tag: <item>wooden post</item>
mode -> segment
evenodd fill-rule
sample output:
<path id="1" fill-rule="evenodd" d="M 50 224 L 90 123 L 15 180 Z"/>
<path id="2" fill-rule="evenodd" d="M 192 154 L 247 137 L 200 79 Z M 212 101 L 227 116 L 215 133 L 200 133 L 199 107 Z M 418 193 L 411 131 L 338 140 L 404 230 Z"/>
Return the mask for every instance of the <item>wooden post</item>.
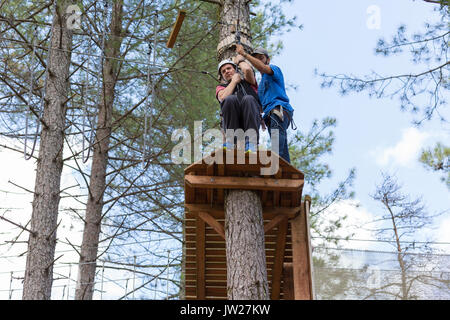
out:
<path id="1" fill-rule="evenodd" d="M 288 227 L 288 221 L 286 217 L 282 221 L 278 226 L 275 254 L 275 259 L 272 271 L 272 285 L 271 300 L 278 300 L 280 297 L 281 280 L 282 276 L 284 255 L 285 255 L 286 235 Z"/>
<path id="2" fill-rule="evenodd" d="M 310 199 L 307 195 L 305 202 L 302 202 L 302 209 L 300 215 L 291 221 L 293 261 L 293 275 L 295 300 L 313 300 L 314 296 L 313 292 L 312 273 L 312 258 L 310 248 L 309 225 L 308 220 Z"/>
<path id="3" fill-rule="evenodd" d="M 295 298 L 294 290 L 293 275 L 293 263 L 284 263 L 283 266 L 283 299 L 286 300 L 294 300 Z"/>
<path id="4" fill-rule="evenodd" d="M 197 277 L 197 299 L 204 300 L 206 296 L 205 287 L 205 270 L 206 272 L 205 263 L 205 241 L 206 235 L 205 224 L 204 220 L 197 216 L 196 219 L 196 251 L 197 255 L 196 259 Z"/>
<path id="5" fill-rule="evenodd" d="M 186 14 L 186 11 L 182 10 L 180 10 L 177 18 L 170 35 L 168 40 L 166 44 L 167 48 L 172 48 L 176 40 L 178 34 L 181 28 L 184 18 Z"/>

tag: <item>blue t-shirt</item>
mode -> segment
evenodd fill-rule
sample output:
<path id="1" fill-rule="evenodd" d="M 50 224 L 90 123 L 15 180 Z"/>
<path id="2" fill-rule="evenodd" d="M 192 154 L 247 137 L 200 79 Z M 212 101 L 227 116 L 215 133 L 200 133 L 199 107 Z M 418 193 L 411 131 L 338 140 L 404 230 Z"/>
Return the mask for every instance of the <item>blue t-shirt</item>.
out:
<path id="1" fill-rule="evenodd" d="M 279 105 L 292 113 L 293 109 L 289 103 L 289 99 L 286 93 L 283 75 L 280 68 L 274 65 L 270 64 L 270 66 L 273 72 L 273 75 L 266 74 L 262 74 L 262 78 L 258 87 L 258 95 L 260 99 L 263 109 L 264 117 L 267 117 L 272 109 Z"/>

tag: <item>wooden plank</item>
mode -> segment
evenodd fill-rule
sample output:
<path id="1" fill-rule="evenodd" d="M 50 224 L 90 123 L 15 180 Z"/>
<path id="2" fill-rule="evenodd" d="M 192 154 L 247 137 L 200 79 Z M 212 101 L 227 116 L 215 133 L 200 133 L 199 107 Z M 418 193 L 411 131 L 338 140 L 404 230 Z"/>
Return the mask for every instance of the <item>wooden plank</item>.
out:
<path id="1" fill-rule="evenodd" d="M 221 238 L 225 239 L 224 228 L 221 223 L 220 223 L 216 220 L 210 215 L 206 212 L 200 212 L 199 211 L 198 216 L 202 219 L 218 233 L 221 237 Z"/>
<path id="2" fill-rule="evenodd" d="M 304 181 L 300 179 L 296 180 L 288 179 L 266 179 L 258 177 L 222 177 L 216 176 L 215 177 L 186 175 L 185 180 L 190 186 L 196 188 L 230 189 L 255 190 L 297 191 L 302 188 Z"/>
<path id="3" fill-rule="evenodd" d="M 185 179 L 184 183 L 185 193 L 185 203 L 194 203 L 195 201 L 195 189 L 190 186 L 189 185 Z M 191 172 L 187 174 L 190 175 L 195 175 L 195 172 Z"/>
<path id="4" fill-rule="evenodd" d="M 294 288 L 295 300 L 312 300 L 312 279 L 311 277 L 309 249 L 308 232 L 307 228 L 309 228 L 306 217 L 305 204 L 306 203 L 302 202 L 302 210 L 299 216 L 292 220 L 291 221 L 292 246 L 293 256 L 293 272 Z"/>
<path id="5" fill-rule="evenodd" d="M 291 206 L 291 193 L 293 192 L 281 192 L 280 195 L 280 200 L 279 205 L 283 207 L 287 207 Z"/>
<path id="6" fill-rule="evenodd" d="M 313 265 L 312 250 L 311 245 L 310 224 L 309 219 L 311 202 L 311 198 L 309 195 L 305 195 L 305 222 L 307 238 L 306 240 L 307 242 L 308 255 L 309 275 L 309 283 L 311 300 L 314 300 L 315 294 L 314 290 L 313 277 L 314 276 Z"/>
<path id="7" fill-rule="evenodd" d="M 224 219 L 224 210 L 223 206 L 219 205 L 214 205 L 212 206 L 204 204 L 185 204 L 185 207 L 190 211 L 185 215 L 188 217 L 195 217 L 198 212 L 207 212 L 216 219 Z M 289 218 L 294 218 L 299 214 L 303 207 L 299 206 L 297 207 L 279 207 L 275 208 L 271 207 L 263 207 L 263 213 L 264 219 L 271 219 L 278 215 L 285 215 Z"/>
<path id="8" fill-rule="evenodd" d="M 178 14 L 178 16 L 172 30 L 168 40 L 166 44 L 167 48 L 172 48 L 175 42 L 186 14 L 186 11 L 184 10 L 180 10 Z"/>
<path id="9" fill-rule="evenodd" d="M 291 263 L 284 263 L 283 266 L 283 289 L 282 291 L 284 300 L 294 300 L 295 296 L 294 293 L 293 272 L 293 264 Z"/>
<path id="10" fill-rule="evenodd" d="M 267 206 L 266 204 L 268 199 L 268 195 L 269 191 L 268 190 L 264 190 L 262 191 L 261 200 L 262 206 Z M 269 179 L 272 178 L 268 175 L 265 175 L 264 177 L 265 179 Z"/>
<path id="11" fill-rule="evenodd" d="M 297 191 L 295 191 L 291 193 L 291 206 L 295 207 L 300 205 L 300 201 L 301 193 Z M 298 179 L 301 177 L 297 174 L 292 174 L 291 177 L 293 179 Z"/>
<path id="12" fill-rule="evenodd" d="M 275 255 L 275 259 L 273 268 L 272 273 L 272 283 L 271 300 L 278 300 L 280 297 L 281 279 L 283 268 L 283 262 L 285 253 L 286 237 L 288 225 L 288 219 L 284 218 L 283 222 L 280 223 L 278 229 L 277 241 Z"/>
<path id="13" fill-rule="evenodd" d="M 220 297 L 225 300 L 227 296 L 226 291 L 226 287 L 217 287 L 219 288 L 211 287 L 207 287 L 205 291 L 205 298 L 216 297 Z M 189 293 L 190 297 L 195 289 L 196 288 L 187 287 L 186 290 L 186 295 L 188 295 Z"/>
<path id="14" fill-rule="evenodd" d="M 273 189 L 273 206 L 276 207 L 280 206 L 280 192 L 277 190 Z M 280 165 L 278 172 L 273 176 L 277 179 L 281 179 L 283 171 Z"/>
<path id="15" fill-rule="evenodd" d="M 208 189 L 206 190 L 207 196 L 207 202 L 208 204 L 212 204 L 213 202 L 213 189 Z M 214 176 L 214 164 L 211 164 L 207 166 L 206 173 L 207 176 Z"/>
<path id="16" fill-rule="evenodd" d="M 204 159 L 210 158 L 214 158 L 216 152 L 223 152 L 223 158 L 225 166 L 227 171 L 227 175 L 230 176 L 230 174 L 228 174 L 228 170 L 232 170 L 237 169 L 240 171 L 245 171 L 257 173 L 260 175 L 260 169 L 269 165 L 263 165 L 260 161 L 262 156 L 270 158 L 271 156 L 271 151 L 258 151 L 257 164 L 249 164 L 249 154 L 245 154 L 245 164 L 239 164 L 237 161 L 237 151 L 235 150 L 224 152 L 221 148 L 216 150 L 209 155 L 200 160 L 199 160 L 185 168 L 184 172 L 186 174 L 193 171 L 198 172 L 199 170 L 203 170 L 207 164 L 212 162 Z M 282 168 L 284 173 L 298 174 L 300 179 L 304 179 L 304 173 L 299 170 L 288 163 L 283 159 L 276 155 L 279 159 L 279 167 Z M 227 159 L 231 159 L 231 161 L 227 161 Z"/>
<path id="17" fill-rule="evenodd" d="M 267 228 L 267 232 L 265 233 L 266 241 L 268 244 L 276 241 L 276 229 L 272 228 L 279 223 L 279 218 L 271 223 L 271 220 L 265 223 L 265 228 Z M 206 235 L 206 242 L 210 243 L 214 242 L 221 243 L 225 243 L 225 240 L 218 235 L 218 232 L 209 225 L 207 225 L 205 233 Z M 188 245 L 195 245 L 196 237 L 196 233 L 190 232 L 186 234 L 185 242 L 186 241 Z M 223 224 L 219 221 L 217 222 L 223 226 Z M 281 216 L 284 217 L 286 216 Z"/>
<path id="18" fill-rule="evenodd" d="M 206 256 L 206 268 L 223 268 L 221 267 L 226 268 L 226 257 L 225 255 L 221 257 L 210 257 Z M 186 263 L 188 268 L 195 268 L 196 264 L 196 258 L 197 257 L 194 256 L 186 258 L 185 264 Z M 266 256 L 266 262 L 269 264 L 273 264 L 275 261 L 276 257 L 274 256 Z"/>
<path id="19" fill-rule="evenodd" d="M 205 267 L 206 263 L 205 258 L 205 222 L 201 218 L 197 218 L 197 230 L 196 249 L 196 253 L 197 257 L 196 261 L 197 283 L 197 292 L 196 290 L 197 299 L 205 299 Z"/>
<path id="20" fill-rule="evenodd" d="M 219 204 L 223 204 L 224 202 L 224 189 L 217 189 L 217 203 Z M 225 165 L 223 164 L 219 164 L 218 163 L 217 168 L 218 173 L 217 171 L 218 176 L 225 176 Z"/>
<path id="21" fill-rule="evenodd" d="M 285 216 L 283 215 L 276 215 L 271 221 L 266 224 L 265 224 L 264 228 L 264 232 L 266 233 L 271 230 L 275 227 L 281 222 L 285 220 Z M 267 238 L 266 239 L 267 241 Z"/>
<path id="22" fill-rule="evenodd" d="M 217 281 L 221 281 L 226 283 L 227 277 L 226 279 L 226 275 L 214 275 L 207 274 L 205 277 L 207 284 L 208 282 Z M 196 281 L 196 276 L 193 274 L 188 274 L 190 273 L 186 274 L 186 280 L 192 281 Z"/>
<path id="23" fill-rule="evenodd" d="M 195 203 L 198 204 L 206 204 L 207 202 L 206 189 L 198 188 L 194 188 L 195 194 Z"/>

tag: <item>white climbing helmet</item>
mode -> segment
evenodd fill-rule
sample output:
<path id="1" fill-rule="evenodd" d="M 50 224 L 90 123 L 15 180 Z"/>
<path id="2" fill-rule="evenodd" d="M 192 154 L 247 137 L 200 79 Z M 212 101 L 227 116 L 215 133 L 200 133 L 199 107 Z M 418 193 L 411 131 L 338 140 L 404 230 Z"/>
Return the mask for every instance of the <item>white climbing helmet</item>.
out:
<path id="1" fill-rule="evenodd" d="M 226 64 L 230 64 L 233 65 L 234 68 L 237 69 L 237 66 L 232 60 L 226 59 L 222 60 L 218 65 L 218 69 L 217 69 L 219 77 L 220 75 L 221 77 L 220 71 L 222 66 Z"/>

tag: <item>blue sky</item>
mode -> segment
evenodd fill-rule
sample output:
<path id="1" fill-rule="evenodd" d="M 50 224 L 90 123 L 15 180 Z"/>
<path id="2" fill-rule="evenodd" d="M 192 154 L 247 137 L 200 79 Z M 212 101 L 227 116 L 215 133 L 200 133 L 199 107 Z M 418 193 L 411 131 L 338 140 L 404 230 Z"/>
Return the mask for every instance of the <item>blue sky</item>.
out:
<path id="1" fill-rule="evenodd" d="M 409 113 L 400 111 L 398 100 L 369 98 L 366 92 L 341 96 L 336 88 L 320 89 L 321 78 L 314 76 L 314 69 L 331 74 L 350 74 L 363 76 L 375 71 L 382 75 L 402 74 L 418 70 L 426 70 L 427 65 L 414 65 L 407 54 L 389 57 L 375 56 L 374 49 L 380 37 L 389 40 L 401 24 L 406 24 L 408 34 L 423 30 L 424 21 L 436 21 L 440 15 L 433 11 L 434 5 L 423 1 L 401 0 L 392 1 L 382 0 L 339 0 L 318 1 L 296 1 L 285 5 L 287 16 L 297 15 L 299 23 L 303 24 L 303 30 L 293 30 L 279 38 L 285 44 L 282 53 L 271 60 L 282 68 L 287 83 L 299 87 L 296 91 L 289 89 L 288 94 L 295 109 L 294 118 L 298 127 L 305 131 L 310 127 L 313 120 L 331 116 L 337 118 L 336 139 L 332 155 L 325 157 L 334 172 L 333 178 L 320 186 L 323 191 L 330 191 L 337 183 L 345 178 L 350 168 L 356 167 L 357 175 L 354 186 L 355 198 L 370 215 L 379 214 L 383 211 L 369 196 L 381 178 L 381 171 L 395 172 L 404 186 L 403 191 L 413 197 L 422 195 L 431 213 L 436 213 L 450 208 L 449 190 L 439 179 L 439 175 L 425 170 L 417 160 L 421 148 L 433 146 L 436 141 L 449 142 L 450 128 L 435 120 L 427 122 L 418 129 L 412 123 L 414 117 Z M 436 241 L 450 241 L 449 237 L 444 233 L 444 226 L 450 227 L 450 219 L 448 213 L 435 220 L 440 229 L 432 233 Z M 380 13 L 380 29 L 368 29 L 367 22 L 372 16 L 366 10 L 371 6 L 376 6 Z M 447 120 L 450 115 L 447 109 Z M 449 251 L 450 246 L 444 248 Z"/>

